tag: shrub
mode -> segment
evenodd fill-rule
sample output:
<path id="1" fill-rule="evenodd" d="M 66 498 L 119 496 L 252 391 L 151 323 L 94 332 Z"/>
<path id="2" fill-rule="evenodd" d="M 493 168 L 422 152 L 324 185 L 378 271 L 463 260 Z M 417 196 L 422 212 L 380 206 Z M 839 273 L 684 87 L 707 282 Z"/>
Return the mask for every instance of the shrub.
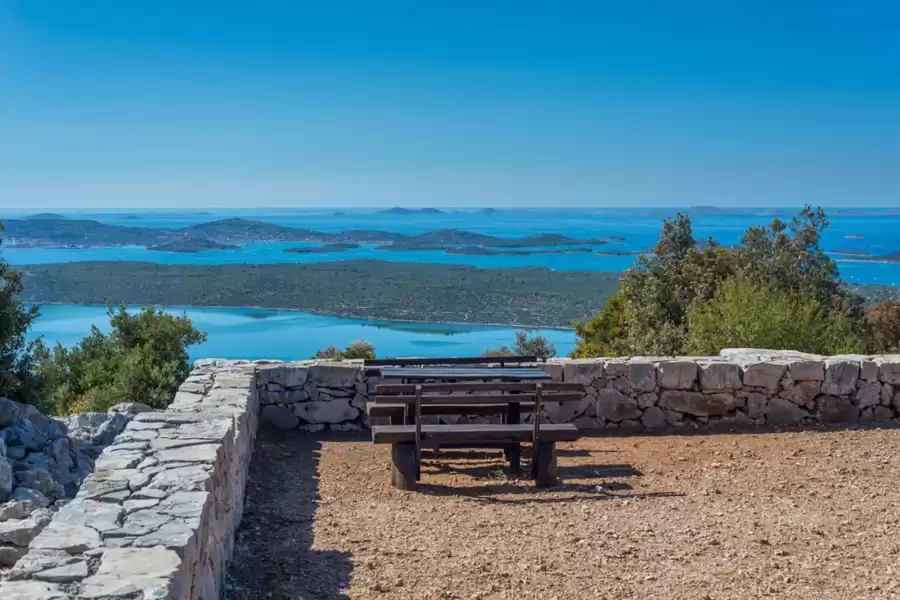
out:
<path id="1" fill-rule="evenodd" d="M 505 345 L 495 349 L 489 349 L 484 352 L 482 356 L 489 357 L 520 356 L 534 356 L 538 358 L 550 358 L 556 356 L 556 350 L 555 345 L 551 344 L 545 337 L 540 335 L 529 337 L 527 331 L 521 331 L 516 333 L 515 347 L 511 349 Z"/>
<path id="2" fill-rule="evenodd" d="M 864 322 L 866 333 L 868 351 L 877 354 L 900 352 L 900 301 L 894 300 L 886 300 L 869 305 L 864 312 Z"/>
<path id="3" fill-rule="evenodd" d="M 344 360 L 342 359 L 376 359 L 376 354 L 374 345 L 370 342 L 362 340 L 357 340 L 350 344 L 343 350 L 339 350 L 336 346 L 332 345 L 318 351 L 313 355 L 312 359 Z"/>
<path id="4" fill-rule="evenodd" d="M 795 350 L 820 354 L 838 354 L 862 352 L 864 347 L 854 316 L 845 312 L 829 309 L 814 297 L 792 293 L 770 287 L 759 286 L 737 278 L 722 284 L 713 300 L 693 303 L 687 314 L 689 335 L 687 351 L 694 354 L 712 355 L 727 347 L 741 347 Z"/>
<path id="5" fill-rule="evenodd" d="M 35 368 L 46 392 L 41 407 L 43 411 L 65 414 L 87 410 L 103 411 L 120 402 L 141 402 L 156 408 L 164 408 L 171 403 L 177 388 L 190 372 L 187 347 L 205 341 L 206 335 L 196 330 L 187 315 L 176 316 L 148 307 L 132 315 L 122 306 L 117 309 L 110 307 L 108 313 L 112 330 L 106 335 L 95 326 L 89 335 L 70 350 L 60 345 L 51 349 L 40 343 L 35 350 Z"/>

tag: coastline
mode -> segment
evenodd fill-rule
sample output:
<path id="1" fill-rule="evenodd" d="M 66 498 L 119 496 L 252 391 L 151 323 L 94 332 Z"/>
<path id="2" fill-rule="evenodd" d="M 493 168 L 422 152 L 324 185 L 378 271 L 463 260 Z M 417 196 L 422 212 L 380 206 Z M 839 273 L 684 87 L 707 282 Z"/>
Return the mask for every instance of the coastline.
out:
<path id="1" fill-rule="evenodd" d="M 348 320 L 391 323 L 462 325 L 503 328 L 528 330 L 535 329 L 543 329 L 561 331 L 574 331 L 574 327 L 567 327 L 543 325 L 528 325 L 504 323 L 491 323 L 467 321 L 435 321 L 408 319 L 392 319 L 356 315 L 312 309 L 301 309 L 260 306 L 190 305 L 165 305 L 153 304 L 148 306 L 166 309 L 218 309 L 222 310 L 237 309 L 247 309 L 280 312 L 306 313 L 312 315 L 333 317 Z M 28 304 L 37 305 L 100 307 L 105 307 L 105 304 L 87 304 L 74 302 L 54 301 L 29 301 Z M 126 304 L 126 306 L 137 306 L 137 304 Z"/>

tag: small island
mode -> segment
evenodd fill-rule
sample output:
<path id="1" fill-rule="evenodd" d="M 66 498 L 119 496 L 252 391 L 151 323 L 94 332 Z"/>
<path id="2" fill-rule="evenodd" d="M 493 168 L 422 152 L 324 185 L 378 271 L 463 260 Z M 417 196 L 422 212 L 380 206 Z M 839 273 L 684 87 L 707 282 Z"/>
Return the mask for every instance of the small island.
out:
<path id="1" fill-rule="evenodd" d="M 402 207 L 393 207 L 393 208 L 376 211 L 376 214 L 390 214 L 399 215 L 422 214 L 445 214 L 441 210 L 434 208 L 411 209 Z"/>
<path id="2" fill-rule="evenodd" d="M 308 253 L 320 253 L 343 252 L 347 250 L 360 248 L 360 244 L 350 243 L 335 243 L 331 244 L 326 244 L 315 246 L 297 247 L 285 249 L 282 252 L 303 254 Z"/>
<path id="3" fill-rule="evenodd" d="M 30 215 L 23 217 L 23 219 L 32 220 L 63 220 L 67 217 L 56 213 L 52 213 L 46 212 L 44 213 L 39 213 Z"/>
<path id="4" fill-rule="evenodd" d="M 864 261 L 871 262 L 894 263 L 900 263 L 900 251 L 896 251 L 886 255 L 874 256 L 869 255 L 867 256 L 861 256 L 857 255 L 852 258 L 842 259 L 846 261 Z"/>
<path id="5" fill-rule="evenodd" d="M 587 247 L 556 249 L 508 250 L 498 250 L 477 246 L 465 246 L 463 247 L 454 247 L 444 250 L 445 254 L 468 255 L 503 256 L 525 256 L 530 255 L 553 254 L 588 253 L 592 253 L 592 249 Z"/>
<path id="6" fill-rule="evenodd" d="M 830 250 L 826 253 L 838 256 L 851 256 L 858 257 L 862 256 L 867 257 L 872 255 L 868 252 L 855 250 Z"/>
<path id="7" fill-rule="evenodd" d="M 602 256 L 636 256 L 644 253 L 641 251 L 617 250 L 604 250 L 602 251 L 596 251 L 595 255 L 596 254 Z"/>
<path id="8" fill-rule="evenodd" d="M 206 251 L 227 250 L 233 250 L 240 249 L 242 246 L 218 242 L 204 238 L 183 238 L 168 242 L 149 246 L 148 250 L 154 251 L 180 253 L 193 253 Z"/>
<path id="9" fill-rule="evenodd" d="M 844 239 L 864 239 L 864 236 L 860 234 L 849 234 L 844 236 Z"/>

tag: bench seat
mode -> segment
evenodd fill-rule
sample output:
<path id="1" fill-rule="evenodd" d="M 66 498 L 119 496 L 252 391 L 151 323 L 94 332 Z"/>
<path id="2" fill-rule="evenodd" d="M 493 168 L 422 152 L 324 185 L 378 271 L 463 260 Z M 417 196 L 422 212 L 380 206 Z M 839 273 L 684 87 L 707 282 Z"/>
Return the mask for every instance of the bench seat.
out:
<path id="1" fill-rule="evenodd" d="M 458 424 L 454 425 L 421 425 L 422 441 L 441 443 L 492 442 L 507 442 L 512 443 L 533 441 L 534 426 L 530 424 Z M 373 443 L 392 443 L 415 442 L 416 425 L 388 425 L 372 427 Z M 541 424 L 539 431 L 539 442 L 576 441 L 579 437 L 579 431 L 574 424 Z"/>
<path id="2" fill-rule="evenodd" d="M 476 404 L 462 405 L 438 404 L 422 404 L 421 411 L 423 415 L 456 415 L 479 416 L 506 415 L 508 411 L 508 404 L 490 404 L 480 405 Z M 369 417 L 379 417 L 404 418 L 407 404 L 381 404 L 367 403 L 366 410 Z M 534 413 L 534 403 L 519 403 L 519 413 Z"/>

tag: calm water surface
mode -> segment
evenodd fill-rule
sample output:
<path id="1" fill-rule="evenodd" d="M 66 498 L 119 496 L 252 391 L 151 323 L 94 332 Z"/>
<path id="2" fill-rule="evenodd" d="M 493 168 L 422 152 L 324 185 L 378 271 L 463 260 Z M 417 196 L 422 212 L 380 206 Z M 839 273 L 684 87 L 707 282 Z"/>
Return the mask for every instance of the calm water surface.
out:
<path id="1" fill-rule="evenodd" d="M 380 357 L 403 356 L 439 357 L 480 355 L 485 349 L 514 344 L 515 328 L 455 324 L 403 323 L 346 319 L 300 312 L 253 309 L 218 309 L 173 307 L 166 310 L 175 314 L 187 313 L 197 328 L 208 333 L 208 342 L 190 349 L 191 358 L 303 359 L 332 344 L 343 347 L 359 339 L 372 341 Z M 110 330 L 105 306 L 43 305 L 31 333 L 33 337 L 43 336 L 46 341 L 71 346 L 80 341 L 95 324 L 103 331 Z M 574 347 L 575 335 L 571 330 L 537 329 L 533 333 L 543 335 L 556 345 L 558 354 L 567 354 Z"/>

